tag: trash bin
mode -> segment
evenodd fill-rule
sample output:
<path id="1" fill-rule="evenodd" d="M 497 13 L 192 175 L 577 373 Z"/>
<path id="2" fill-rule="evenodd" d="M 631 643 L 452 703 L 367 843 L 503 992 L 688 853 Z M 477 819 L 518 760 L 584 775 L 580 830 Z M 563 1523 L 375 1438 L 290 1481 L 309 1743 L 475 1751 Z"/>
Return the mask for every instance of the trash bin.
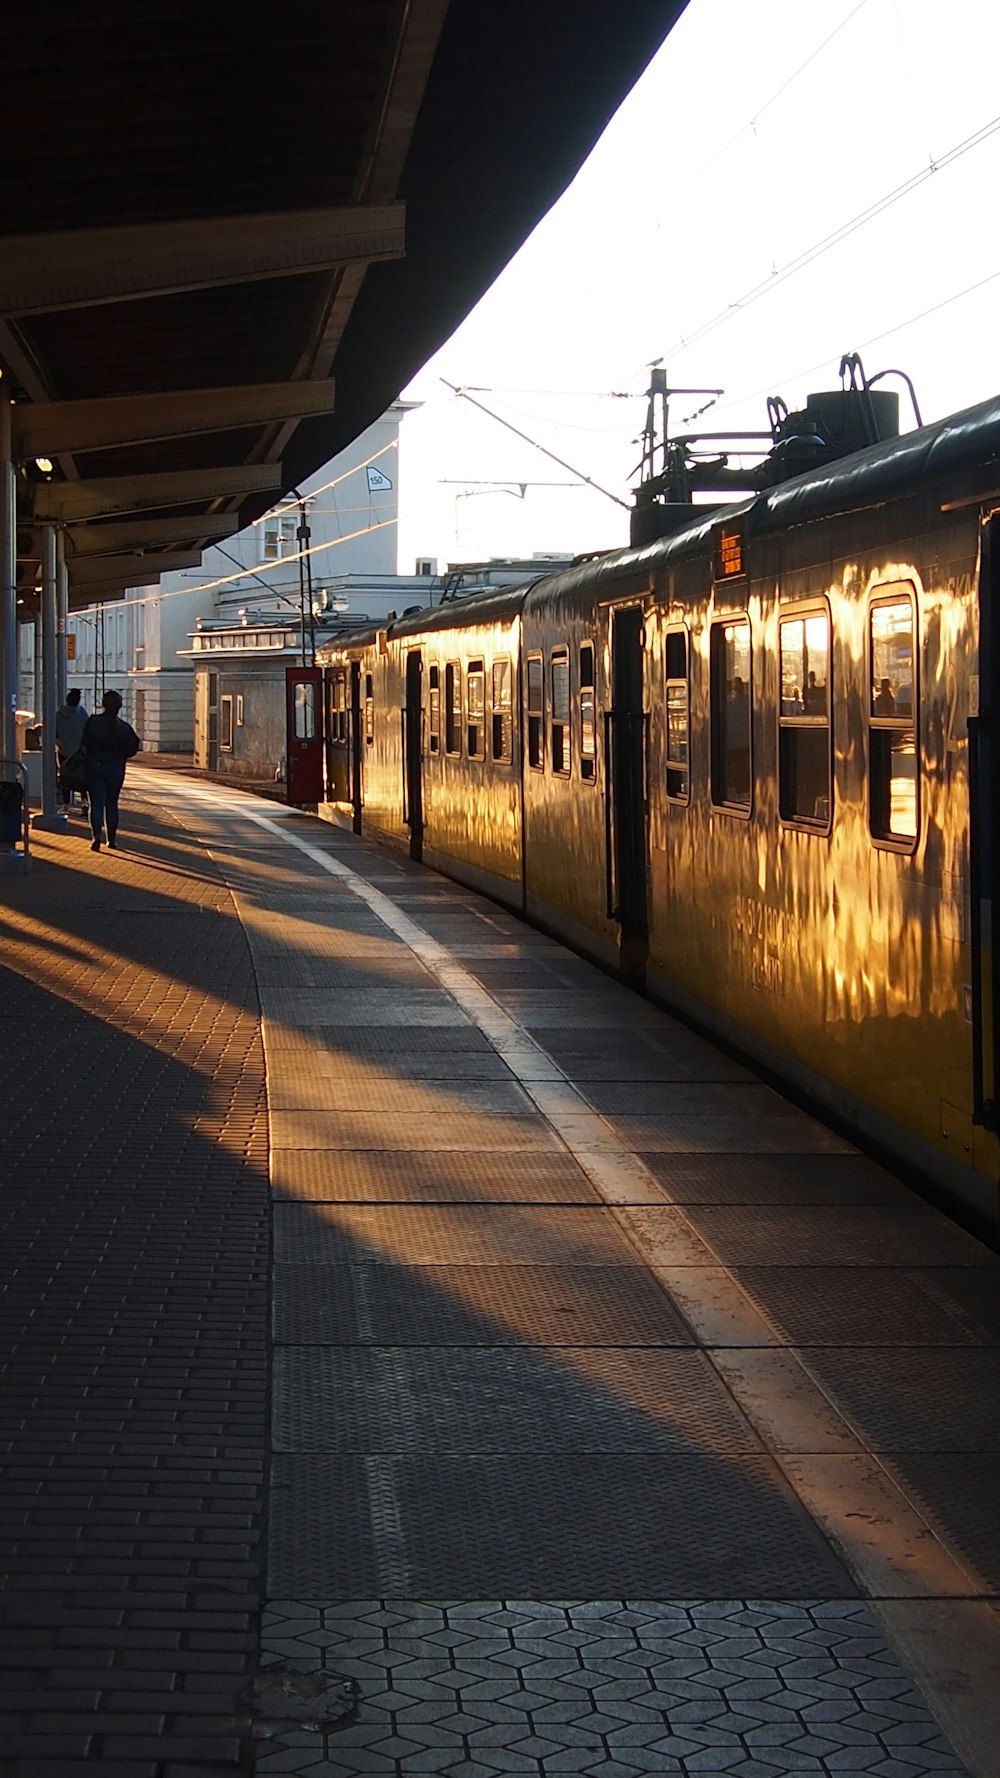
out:
<path id="1" fill-rule="evenodd" d="M 16 846 L 21 839 L 24 795 L 21 783 L 9 781 L 0 781 L 0 843 L 6 846 Z"/>

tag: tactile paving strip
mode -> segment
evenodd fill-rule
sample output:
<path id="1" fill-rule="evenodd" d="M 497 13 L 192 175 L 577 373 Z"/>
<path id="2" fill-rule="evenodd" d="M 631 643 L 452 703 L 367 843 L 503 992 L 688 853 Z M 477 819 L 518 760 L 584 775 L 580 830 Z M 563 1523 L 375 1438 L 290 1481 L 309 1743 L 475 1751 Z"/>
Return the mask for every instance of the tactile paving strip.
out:
<path id="1" fill-rule="evenodd" d="M 500 1205 L 413 1208 L 406 1206 L 387 1208 L 339 1204 L 335 1206 L 277 1204 L 274 1216 L 275 1258 L 288 1262 L 349 1263 L 367 1259 L 391 1265 L 531 1264 L 636 1266 L 636 1252 L 604 1208 L 531 1207 Z"/>
<path id="2" fill-rule="evenodd" d="M 386 1292 L 381 1268 L 366 1266 L 276 1266 L 274 1270 L 274 1336 L 277 1341 L 306 1344 L 374 1344 L 428 1346 L 515 1345 L 651 1347 L 693 1345 L 692 1335 L 646 1267 L 457 1266 L 405 1268 L 395 1273 L 391 1292 Z"/>
<path id="3" fill-rule="evenodd" d="M 912 1194 L 897 1180 L 862 1155 L 724 1155 L 719 1157 L 686 1154 L 668 1155 L 646 1153 L 641 1158 L 671 1199 L 680 1204 L 756 1205 L 895 1204 L 905 1208 L 914 1206 Z"/>
<path id="4" fill-rule="evenodd" d="M 786 1114 L 773 1116 L 760 1114 L 704 1116 L 609 1117 L 609 1123 L 625 1147 L 634 1152 L 734 1152 L 744 1154 L 779 1152 L 804 1154 L 854 1152 L 851 1144 L 791 1106 Z"/>
<path id="5" fill-rule="evenodd" d="M 396 1596 L 415 1598 L 606 1598 L 631 1593 L 644 1598 L 731 1599 L 738 1596 L 854 1598 L 857 1588 L 768 1458 L 694 1453 L 688 1455 L 417 1457 L 351 1458 L 316 1453 L 276 1454 L 272 1470 L 277 1502 L 270 1539 L 270 1593 L 282 1597 L 346 1599 L 383 1593 L 373 1582 L 381 1565 L 401 1577 Z M 373 1537 L 371 1514 L 360 1505 L 368 1484 L 379 1512 Z"/>
<path id="6" fill-rule="evenodd" d="M 382 1113 L 298 1110 L 296 1112 L 274 1111 L 269 1122 L 273 1149 L 392 1150 L 404 1152 L 446 1150 L 551 1152 L 560 1145 L 548 1121 L 538 1115 L 509 1115 L 483 1113 L 466 1116 L 457 1111 Z"/>
<path id="7" fill-rule="evenodd" d="M 492 1057 L 495 1053 L 488 1040 L 478 1028 L 468 1022 L 421 1029 L 419 1038 L 403 1028 L 362 1027 L 320 1019 L 295 1021 L 304 1038 L 325 1044 L 330 1050 L 360 1059 L 398 1057 L 398 1068 L 403 1075 L 408 1073 L 415 1059 L 430 1054 L 445 1056 L 481 1053 Z M 278 1022 L 278 1040 L 290 1048 L 297 1043 L 296 1029 Z M 272 1015 L 265 1015 L 269 1042 L 276 1025 Z"/>
<path id="8" fill-rule="evenodd" d="M 597 1032 L 602 1028 L 634 1027 L 648 1025 L 655 1028 L 662 1015 L 645 1001 L 610 983 L 606 988 L 591 994 L 575 989 L 494 991 L 495 995 L 522 1024 L 555 1026 L 577 1030 L 583 1027 Z M 605 1039 L 614 1048 L 616 1038 Z"/>
<path id="9" fill-rule="evenodd" d="M 1000 1260 L 969 1235 L 937 1213 L 918 1205 L 912 1197 L 906 1207 L 832 1205 L 812 1208 L 761 1205 L 749 1209 L 693 1205 L 687 1207 L 688 1216 L 725 1264 L 753 1266 L 905 1266 L 1000 1265 Z"/>
<path id="10" fill-rule="evenodd" d="M 418 965 L 408 969 L 404 960 L 366 959 L 359 963 L 338 963 L 330 959 L 289 957 L 287 951 L 275 946 L 273 955 L 261 955 L 261 946 L 255 943 L 255 970 L 264 1008 L 286 1002 L 290 993 L 312 998 L 320 991 L 337 996 L 349 992 L 366 994 L 373 989 L 380 993 L 390 990 L 420 991 L 428 986 L 428 972 Z"/>
<path id="11" fill-rule="evenodd" d="M 598 1195 L 579 1166 L 568 1153 L 503 1155 L 494 1153 L 445 1151 L 419 1154 L 346 1151 L 280 1150 L 271 1155 L 272 1186 L 293 1196 L 323 1202 L 385 1202 L 421 1204 L 493 1201 L 539 1203 L 598 1204 Z"/>
<path id="12" fill-rule="evenodd" d="M 740 1283 L 792 1345 L 880 1346 L 907 1347 L 980 1345 L 994 1343 L 997 1334 L 961 1308 L 960 1272 L 881 1270 L 874 1280 L 868 1268 L 733 1268 Z"/>
<path id="13" fill-rule="evenodd" d="M 954 1455 L 893 1451 L 886 1464 L 942 1537 L 954 1548 L 987 1591 L 1000 1596 L 1000 1515 L 995 1511 L 984 1511 L 984 1503 L 996 1502 L 998 1466 L 996 1456 L 965 1453 L 957 1460 Z"/>
<path id="14" fill-rule="evenodd" d="M 924 1349 L 917 1358 L 908 1350 L 811 1348 L 807 1362 L 834 1400 L 860 1428 L 869 1448 L 878 1451 L 921 1451 L 927 1453 L 1000 1453 L 1000 1348 Z"/>
<path id="15" fill-rule="evenodd" d="M 602 985 L 602 977 L 593 967 L 581 961 L 575 961 L 570 954 L 556 950 L 547 957 L 512 960 L 501 958 L 493 960 L 471 960 L 466 963 L 467 970 L 490 992 L 517 989 L 574 989 L 578 986 L 592 991 Z"/>
<path id="16" fill-rule="evenodd" d="M 346 1026 L 383 1026 L 405 1028 L 432 1026 L 458 1027 L 470 1023 L 457 1004 L 437 989 L 372 987 L 350 989 L 303 989 L 270 993 L 265 1009 L 268 1016 L 290 1024 L 312 1024 L 340 1016 Z"/>
<path id="17" fill-rule="evenodd" d="M 448 1123 L 456 1112 L 537 1116 L 534 1105 L 510 1077 L 505 1084 L 458 1083 L 451 1080 L 431 1080 L 423 1084 L 383 1077 L 373 1082 L 341 1081 L 336 1057 L 328 1072 L 325 1058 L 317 1057 L 294 1066 L 273 1066 L 269 1074 L 269 1100 L 272 1111 L 301 1109 L 382 1113 L 407 1118 L 412 1114 L 426 1114 Z"/>
<path id="18" fill-rule="evenodd" d="M 421 1055 L 392 1052 L 360 1058 L 356 1051 L 344 1052 L 331 1043 L 325 1050 L 317 1037 L 306 1032 L 301 1042 L 299 1033 L 283 1033 L 276 1045 L 269 1034 L 268 1052 L 272 1067 L 280 1066 L 285 1055 L 309 1058 L 338 1082 L 366 1084 L 380 1082 L 501 1082 L 509 1084 L 513 1079 L 512 1073 L 500 1056 L 492 1052 L 474 1050 L 467 1054 L 436 1052 Z M 269 1033 L 276 1031 L 272 1024 Z"/>
<path id="19" fill-rule="evenodd" d="M 419 1452 L 484 1454 L 521 1452 L 566 1457 L 574 1453 L 715 1453 L 718 1457 L 759 1452 L 761 1445 L 702 1353 L 672 1349 L 528 1348 L 280 1347 L 276 1354 L 273 1384 L 275 1450 L 412 1455 Z"/>
<path id="20" fill-rule="evenodd" d="M 597 1111 L 619 1117 L 633 1115 L 674 1119 L 704 1117 L 712 1119 L 742 1117 L 758 1122 L 762 1117 L 802 1117 L 799 1113 L 771 1089 L 761 1083 L 611 1082 L 590 1082 L 583 1087 L 587 1100 Z"/>

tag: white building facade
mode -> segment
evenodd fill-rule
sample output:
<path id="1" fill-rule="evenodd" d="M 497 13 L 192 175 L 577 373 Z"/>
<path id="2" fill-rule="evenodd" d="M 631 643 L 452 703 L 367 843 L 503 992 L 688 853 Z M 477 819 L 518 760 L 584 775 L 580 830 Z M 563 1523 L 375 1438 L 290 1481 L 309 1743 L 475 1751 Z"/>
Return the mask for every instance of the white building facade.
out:
<path id="1" fill-rule="evenodd" d="M 356 595 L 351 583 L 357 578 L 369 590 L 393 581 L 396 569 L 398 498 L 398 433 L 408 404 L 395 404 L 348 448 L 263 517 L 222 544 L 206 547 L 199 568 L 165 574 L 155 588 L 130 590 L 123 598 L 73 611 L 68 622 L 68 686 L 78 686 L 88 710 L 98 707 L 105 688 L 121 692 L 126 718 L 136 727 L 146 751 L 191 753 L 194 745 L 194 662 L 191 640 L 202 622 L 245 627 L 249 614 L 271 623 L 310 626 L 311 612 L 350 611 Z M 25 710 L 40 708 L 36 675 L 37 625 L 28 622 L 20 627 L 20 701 Z M 390 605 L 392 594 L 375 607 Z"/>

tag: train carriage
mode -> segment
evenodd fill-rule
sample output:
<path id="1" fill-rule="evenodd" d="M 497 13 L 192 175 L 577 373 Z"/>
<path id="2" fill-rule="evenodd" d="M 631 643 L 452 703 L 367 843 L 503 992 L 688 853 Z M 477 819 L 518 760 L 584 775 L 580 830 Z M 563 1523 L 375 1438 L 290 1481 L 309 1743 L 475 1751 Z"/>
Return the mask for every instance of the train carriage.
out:
<path id="1" fill-rule="evenodd" d="M 669 538 L 577 565 L 516 592 L 475 595 L 326 650 L 326 675 L 355 686 L 358 738 L 352 769 L 332 774 L 329 813 L 408 845 L 411 854 L 501 899 L 738 1047 L 871 1142 L 997 1222 L 997 967 L 990 936 L 999 800 L 992 749 L 999 672 L 994 634 L 1000 549 L 1000 403 L 991 403 L 788 482 L 733 508 L 698 510 Z"/>

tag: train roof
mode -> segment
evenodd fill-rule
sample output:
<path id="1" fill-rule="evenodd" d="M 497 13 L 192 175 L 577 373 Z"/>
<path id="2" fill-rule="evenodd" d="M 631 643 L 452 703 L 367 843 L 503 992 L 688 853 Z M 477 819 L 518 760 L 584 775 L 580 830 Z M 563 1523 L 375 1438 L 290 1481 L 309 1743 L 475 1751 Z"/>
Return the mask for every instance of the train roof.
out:
<path id="1" fill-rule="evenodd" d="M 355 650 L 362 651 L 373 644 L 380 632 L 388 631 L 394 638 L 418 635 L 457 628 L 507 622 L 519 615 L 528 592 L 537 584 L 537 579 L 512 587 L 486 588 L 455 599 L 449 599 L 434 607 L 422 607 L 387 624 L 366 625 L 330 641 L 316 652 L 320 661 Z"/>
<path id="2" fill-rule="evenodd" d="M 779 529 L 817 517 L 855 509 L 961 483 L 961 493 L 974 499 L 1000 492 L 1000 395 L 934 423 L 844 458 L 774 488 L 753 503 L 758 509 L 754 529 Z"/>
<path id="3" fill-rule="evenodd" d="M 712 507 L 692 508 L 692 519 L 671 535 L 636 548 L 620 550 L 560 572 L 532 588 L 532 605 L 586 586 L 591 595 L 613 597 L 618 584 L 634 586 L 638 576 L 672 560 L 709 549 L 720 519 L 747 516 L 750 535 L 781 530 L 816 519 L 885 503 L 933 488 L 958 491 L 972 502 L 1000 492 L 1000 399 L 999 395 L 927 426 L 847 456 L 743 501 Z"/>
<path id="4" fill-rule="evenodd" d="M 746 516 L 751 536 L 771 532 L 929 491 L 952 492 L 974 505 L 978 499 L 1000 495 L 1000 395 L 929 425 L 837 460 L 744 501 L 710 508 L 692 508 L 692 519 L 668 537 L 639 547 L 612 551 L 512 588 L 489 589 L 408 615 L 389 626 L 393 636 L 407 636 L 510 620 L 527 605 L 532 609 L 585 589 L 589 597 L 613 599 L 619 587 L 633 589 L 638 579 L 667 563 L 710 548 L 720 519 Z M 379 632 L 376 625 L 329 645 L 336 652 L 369 646 Z"/>

